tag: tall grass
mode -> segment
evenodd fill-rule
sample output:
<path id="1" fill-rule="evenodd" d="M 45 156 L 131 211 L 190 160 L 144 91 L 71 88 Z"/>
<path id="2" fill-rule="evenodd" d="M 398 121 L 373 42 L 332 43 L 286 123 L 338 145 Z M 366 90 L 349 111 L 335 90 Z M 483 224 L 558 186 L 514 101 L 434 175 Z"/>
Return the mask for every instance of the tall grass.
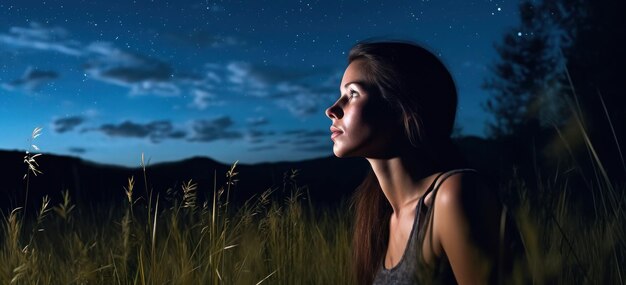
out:
<path id="1" fill-rule="evenodd" d="M 624 260 L 626 252 L 626 242 L 624 235 L 626 215 L 623 210 L 616 208 L 616 215 L 599 213 L 598 217 L 590 218 L 588 213 L 581 212 L 579 207 L 576 207 L 569 189 L 569 180 L 565 178 L 562 182 L 553 180 L 548 183 L 538 185 L 539 191 L 519 180 L 512 179 L 509 189 L 521 196 L 521 205 L 515 209 L 513 214 L 519 229 L 525 256 L 519 258 L 514 265 L 515 269 L 508 284 L 624 284 Z M 540 195 L 539 202 L 531 202 L 530 195 Z M 623 209 L 625 200 L 613 202 Z M 594 189 L 598 191 L 606 191 L 606 189 Z"/>
<path id="2" fill-rule="evenodd" d="M 608 112 L 600 93 L 599 100 L 602 105 L 618 151 L 614 154 L 621 159 L 624 172 L 622 177 L 609 177 L 607 172 L 590 138 L 569 72 L 565 69 L 572 93 L 571 97 L 566 96 L 565 100 L 572 116 L 572 123 L 565 132 L 556 127 L 556 132 L 560 138 L 560 143 L 567 151 L 572 162 L 568 171 L 559 171 L 551 177 L 545 178 L 536 169 L 537 185 L 530 185 L 515 177 L 510 180 L 505 191 L 519 195 L 520 206 L 514 212 L 526 256 L 515 263 L 516 270 L 510 283 L 527 284 L 626 284 L 626 187 L 624 179 L 626 175 L 626 164 Z M 570 144 L 569 140 L 582 141 L 583 151 L 589 156 L 580 158 Z M 593 216 L 584 210 L 584 204 L 593 204 Z M 591 197 L 590 201 L 579 202 L 581 196 Z M 582 159 L 592 168 L 581 167 Z M 589 192 L 575 195 L 574 190 Z M 531 200 L 530 195 L 538 195 Z M 583 185 L 571 185 L 579 182 Z"/>
<path id="3" fill-rule="evenodd" d="M 266 189 L 237 208 L 231 207 L 230 193 L 237 190 L 236 162 L 226 173 L 226 185 L 199 185 L 191 180 L 183 183 L 180 189 L 169 189 L 166 194 L 154 196 L 148 186 L 148 177 L 142 155 L 143 178 L 146 187 L 140 195 L 135 187 L 135 177 L 129 177 L 127 183 L 119 189 L 120 204 L 109 209 L 93 209 L 74 203 L 68 191 L 63 191 L 58 203 L 46 196 L 42 198 L 35 216 L 25 215 L 23 207 L 2 214 L 0 234 L 0 284 L 351 284 L 350 224 L 351 216 L 346 205 L 331 210 L 319 211 L 306 198 L 305 190 L 296 183 L 297 170 L 286 174 L 282 190 L 289 194 L 286 199 L 278 199 L 277 188 Z M 502 190 L 519 196 L 519 205 L 510 210 L 517 224 L 524 253 L 515 261 L 513 273 L 505 284 L 624 284 L 626 244 L 624 185 L 617 185 L 605 175 L 587 176 L 592 197 L 599 206 L 593 218 L 581 212 L 572 199 L 570 176 L 561 174 L 530 184 L 516 177 L 509 179 Z M 209 189 L 208 200 L 200 200 L 198 193 Z M 603 173 L 601 162 L 596 159 L 596 172 Z M 540 195 L 530 200 L 530 195 Z"/>
<path id="4" fill-rule="evenodd" d="M 209 201 L 200 201 L 197 193 L 203 187 L 191 181 L 184 182 L 182 187 L 163 196 L 138 198 L 132 176 L 128 180 L 128 184 L 120 188 L 120 199 L 126 202 L 109 212 L 102 209 L 95 213 L 74 204 L 68 192 L 63 192 L 61 201 L 52 208 L 48 197 L 44 198 L 37 216 L 32 220 L 21 221 L 24 209 L 18 208 L 4 215 L 0 243 L 0 284 L 228 284 L 341 284 L 347 282 L 349 261 L 349 217 L 341 210 L 319 214 L 302 203 L 303 189 L 292 183 L 288 199 L 281 201 L 273 197 L 276 189 L 268 189 L 237 209 L 229 208 L 229 191 L 236 191 L 236 164 L 227 172 L 228 182 L 222 187 L 213 187 Z"/>

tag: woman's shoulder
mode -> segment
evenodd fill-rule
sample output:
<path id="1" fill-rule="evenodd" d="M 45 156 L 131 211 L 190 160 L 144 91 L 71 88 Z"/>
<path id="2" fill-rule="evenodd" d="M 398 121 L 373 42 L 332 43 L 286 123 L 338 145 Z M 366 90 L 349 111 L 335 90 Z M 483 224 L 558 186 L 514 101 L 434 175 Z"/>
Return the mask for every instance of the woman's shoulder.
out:
<path id="1" fill-rule="evenodd" d="M 442 173 L 440 177 L 436 182 L 434 188 L 436 191 L 438 197 L 444 197 L 453 198 L 463 194 L 466 192 L 477 191 L 480 181 L 480 176 L 477 170 L 466 168 L 456 169 Z"/>
<path id="2" fill-rule="evenodd" d="M 427 196 L 425 201 L 428 206 L 432 205 L 432 201 L 435 200 L 435 206 L 443 204 L 448 205 L 453 202 L 457 199 L 462 199 L 462 196 L 479 190 L 480 176 L 476 170 L 468 168 L 462 168 L 460 169 L 455 169 L 441 173 L 435 180 L 433 186 L 433 190 L 429 198 Z"/>
<path id="3" fill-rule="evenodd" d="M 477 214 L 481 212 L 496 210 L 497 206 L 499 205 L 497 196 L 493 190 L 488 188 L 477 171 L 472 169 L 456 169 L 443 174 L 435 186 L 436 191 L 434 197 L 435 211 L 466 216 L 471 219 Z"/>
<path id="4" fill-rule="evenodd" d="M 457 279 L 473 281 L 482 280 L 492 274 L 491 269 L 481 266 L 493 264 L 497 241 L 498 225 L 500 210 L 500 205 L 496 196 L 480 182 L 480 176 L 475 172 L 464 171 L 455 173 L 442 180 L 435 198 L 433 228 L 435 239 L 435 244 L 439 245 L 448 258 Z M 478 260 L 484 260 L 482 264 L 472 264 Z"/>

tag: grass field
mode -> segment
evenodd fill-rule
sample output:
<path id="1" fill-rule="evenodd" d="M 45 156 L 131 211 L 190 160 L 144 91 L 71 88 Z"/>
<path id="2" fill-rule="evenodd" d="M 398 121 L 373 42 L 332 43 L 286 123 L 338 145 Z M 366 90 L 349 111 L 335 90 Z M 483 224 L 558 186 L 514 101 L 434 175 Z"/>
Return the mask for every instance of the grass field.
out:
<path id="1" fill-rule="evenodd" d="M 135 189 L 135 180 L 146 177 L 129 177 L 127 185 L 120 185 L 120 198 L 125 204 L 107 209 L 94 210 L 74 204 L 70 195 L 64 191 L 62 200 L 52 203 L 48 197 L 33 199 L 24 203 L 38 203 L 39 212 L 31 219 L 20 207 L 3 214 L 0 237 L 0 283 L 5 284 L 351 284 L 350 223 L 351 217 L 347 203 L 334 210 L 319 210 L 309 203 L 296 181 L 297 171 L 288 176 L 287 189 L 259 189 L 259 194 L 238 208 L 229 207 L 229 196 L 236 188 L 236 179 L 246 179 L 237 175 L 236 162 L 227 173 L 228 182 L 224 186 L 196 185 L 192 180 L 165 196 L 141 195 L 137 193 L 150 193 L 149 189 Z M 568 180 L 552 177 L 537 185 L 530 185 L 514 177 L 501 190 L 518 196 L 520 203 L 509 211 L 520 229 L 526 258 L 517 259 L 514 274 L 505 284 L 625 284 L 624 262 L 626 250 L 625 231 L 626 217 L 624 191 L 605 177 L 592 181 L 594 202 L 598 205 L 594 218 L 583 214 L 570 199 Z M 36 153 L 25 156 L 25 162 L 32 167 L 25 177 L 26 191 L 30 176 L 37 174 Z M 200 201 L 197 194 L 199 190 L 212 192 L 208 201 Z M 276 199 L 273 191 L 289 191 L 288 199 Z M 528 197 L 529 193 L 543 196 L 541 204 L 533 203 Z"/>

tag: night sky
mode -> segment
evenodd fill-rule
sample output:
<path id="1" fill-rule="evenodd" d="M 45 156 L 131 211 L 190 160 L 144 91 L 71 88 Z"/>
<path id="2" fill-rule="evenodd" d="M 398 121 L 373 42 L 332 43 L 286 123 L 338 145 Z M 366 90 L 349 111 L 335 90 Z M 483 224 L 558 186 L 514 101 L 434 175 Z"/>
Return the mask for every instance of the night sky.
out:
<path id="1" fill-rule="evenodd" d="M 0 149 L 27 150 L 32 129 L 43 126 L 42 135 L 35 140 L 42 152 L 77 156 L 97 162 L 138 167 L 142 151 L 152 163 L 182 159 L 193 156 L 208 156 L 224 163 L 298 160 L 333 155 L 329 129 L 330 122 L 323 112 L 339 95 L 339 86 L 349 48 L 360 40 L 374 38 L 412 40 L 434 51 L 450 69 L 459 90 L 459 106 L 457 120 L 463 134 L 484 136 L 484 124 L 488 117 L 482 107 L 488 94 L 480 87 L 497 55 L 493 46 L 518 23 L 517 1 L 223 1 L 13 1 L 2 1 L 0 7 Z"/>

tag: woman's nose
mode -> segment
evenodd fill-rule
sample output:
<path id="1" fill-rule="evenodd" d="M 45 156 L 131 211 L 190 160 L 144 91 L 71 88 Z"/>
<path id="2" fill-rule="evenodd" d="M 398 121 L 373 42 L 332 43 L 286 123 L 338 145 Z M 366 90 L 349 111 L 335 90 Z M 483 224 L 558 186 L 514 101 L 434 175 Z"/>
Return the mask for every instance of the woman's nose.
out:
<path id="1" fill-rule="evenodd" d="M 325 110 L 325 112 L 326 116 L 330 119 L 334 119 L 332 118 L 338 119 L 342 117 L 343 115 L 343 113 L 341 109 L 338 105 L 336 101 L 335 103 Z"/>

